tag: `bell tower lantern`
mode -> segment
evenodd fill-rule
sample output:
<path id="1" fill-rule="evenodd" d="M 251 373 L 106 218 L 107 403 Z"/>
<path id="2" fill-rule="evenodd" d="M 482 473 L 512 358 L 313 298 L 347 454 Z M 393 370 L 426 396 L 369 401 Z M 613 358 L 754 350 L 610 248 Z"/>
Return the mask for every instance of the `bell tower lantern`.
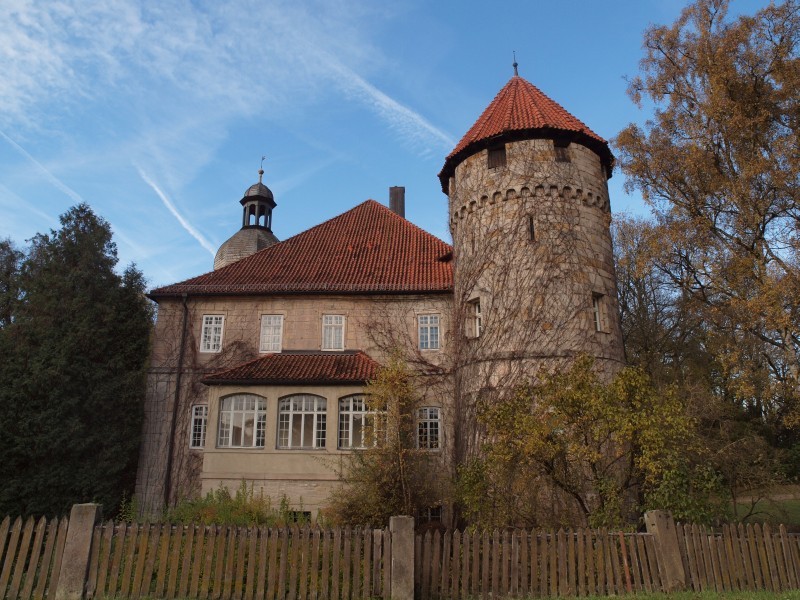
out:
<path id="1" fill-rule="evenodd" d="M 262 228 L 271 232 L 272 211 L 276 206 L 272 192 L 262 181 L 264 171 L 263 168 L 258 170 L 259 177 L 259 181 L 247 189 L 243 197 L 240 201 L 243 207 L 243 219 L 242 228 L 253 227 Z"/>
<path id="2" fill-rule="evenodd" d="M 260 179 L 246 190 L 240 202 L 243 208 L 242 223 L 241 229 L 219 247 L 214 260 L 214 270 L 219 269 L 272 245 L 279 241 L 272 232 L 272 211 L 277 206 L 272 191 L 262 182 L 264 171 L 262 167 L 258 172 Z"/>

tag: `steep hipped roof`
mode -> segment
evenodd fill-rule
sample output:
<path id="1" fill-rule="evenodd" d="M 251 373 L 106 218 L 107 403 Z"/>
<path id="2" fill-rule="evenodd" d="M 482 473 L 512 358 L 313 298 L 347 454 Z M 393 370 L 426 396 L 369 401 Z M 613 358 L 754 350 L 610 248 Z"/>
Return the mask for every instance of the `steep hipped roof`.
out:
<path id="1" fill-rule="evenodd" d="M 386 293 L 446 292 L 452 290 L 451 246 L 409 222 L 374 200 L 368 200 L 354 208 L 313 228 L 215 271 L 181 282 L 152 290 L 150 296 L 155 299 L 166 296 L 193 295 L 232 295 L 298 293 Z"/>
<path id="2" fill-rule="evenodd" d="M 610 165 L 613 159 L 607 143 L 604 139 L 525 79 L 515 75 L 500 91 L 478 119 L 447 157 L 439 176 L 444 191 L 447 192 L 447 182 L 458 164 L 468 156 L 488 146 L 499 142 L 530 138 L 555 137 L 566 137 L 585 145 L 599 154 L 602 160 Z"/>
<path id="3" fill-rule="evenodd" d="M 230 369 L 207 376 L 202 380 L 206 385 L 243 384 L 259 385 L 330 384 L 361 384 L 375 378 L 380 367 L 378 363 L 361 351 L 327 352 L 287 352 L 267 355 Z"/>

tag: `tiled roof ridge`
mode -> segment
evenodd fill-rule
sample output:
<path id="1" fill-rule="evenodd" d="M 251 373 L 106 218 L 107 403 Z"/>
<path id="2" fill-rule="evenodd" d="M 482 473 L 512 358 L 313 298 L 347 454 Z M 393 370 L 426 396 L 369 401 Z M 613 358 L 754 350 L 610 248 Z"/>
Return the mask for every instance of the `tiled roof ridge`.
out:
<path id="1" fill-rule="evenodd" d="M 419 232 L 432 237 L 446 245 L 452 250 L 452 246 L 408 220 L 402 217 L 383 204 L 373 199 L 369 198 L 344 212 L 334 216 L 324 221 L 294 235 L 270 247 L 260 250 L 253 255 L 265 252 L 282 244 L 284 245 L 295 240 L 295 238 L 309 234 L 315 230 L 332 223 L 337 220 L 342 220 L 348 216 L 351 212 L 365 206 L 374 206 L 380 208 L 392 218 L 401 220 L 407 225 Z M 202 275 L 210 273 L 208 272 Z"/>
<path id="2" fill-rule="evenodd" d="M 185 293 L 218 294 L 322 292 L 381 292 L 446 291 L 452 288 L 451 276 L 439 270 L 430 271 L 432 263 L 452 253 L 451 245 L 397 214 L 389 208 L 370 198 L 350 209 L 238 261 L 225 266 L 179 282 L 151 290 L 150 298 Z M 286 262 L 318 243 L 329 244 L 341 222 L 341 229 L 350 232 L 356 245 L 363 240 L 369 244 L 371 231 L 354 229 L 354 224 L 362 222 L 392 225 L 378 230 L 383 237 L 376 238 L 379 246 L 388 250 L 395 247 L 405 249 L 410 248 L 425 249 L 419 257 L 422 271 L 416 270 L 410 275 L 387 271 L 389 256 L 384 253 L 377 278 L 370 280 L 369 276 L 353 279 L 352 264 L 340 279 L 334 277 L 329 281 L 301 276 L 294 280 L 289 280 L 285 277 L 275 277 L 270 280 L 258 277 L 257 272 L 265 273 L 266 265 L 275 260 Z M 388 231 L 393 231 L 395 236 L 386 237 Z M 256 277 L 249 279 L 248 273 Z"/>

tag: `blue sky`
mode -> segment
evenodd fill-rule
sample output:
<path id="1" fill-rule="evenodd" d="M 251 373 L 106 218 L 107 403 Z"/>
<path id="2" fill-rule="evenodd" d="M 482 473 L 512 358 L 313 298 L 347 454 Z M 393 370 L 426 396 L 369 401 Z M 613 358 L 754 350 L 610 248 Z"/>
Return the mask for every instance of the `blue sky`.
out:
<path id="1" fill-rule="evenodd" d="M 241 194 L 256 180 L 261 156 L 266 155 L 264 181 L 276 195 L 272 231 L 283 240 L 370 198 L 387 203 L 390 185 L 406 186 L 406 218 L 449 242 L 446 201 L 436 176 L 446 156 L 512 74 L 512 50 L 516 50 L 520 74 L 608 140 L 631 121 L 643 122 L 648 117 L 627 99 L 625 77 L 637 73 L 643 30 L 651 23 L 672 23 L 686 3 L 673 0 L 543 0 L 482 2 L 475 0 L 406 1 L 332 0 L 283 2 L 270 0 L 0 0 L 0 229 L 0 238 L 11 237 L 19 246 L 36 233 L 58 227 L 58 215 L 82 200 L 112 224 L 122 265 L 135 261 L 153 287 L 210 271 L 215 249 L 241 226 Z M 648 213 L 639 196 L 623 193 L 623 176 L 617 171 L 609 183 L 613 212 Z M 733 0 L 732 12 L 750 13 L 767 3 L 756 0 Z"/>

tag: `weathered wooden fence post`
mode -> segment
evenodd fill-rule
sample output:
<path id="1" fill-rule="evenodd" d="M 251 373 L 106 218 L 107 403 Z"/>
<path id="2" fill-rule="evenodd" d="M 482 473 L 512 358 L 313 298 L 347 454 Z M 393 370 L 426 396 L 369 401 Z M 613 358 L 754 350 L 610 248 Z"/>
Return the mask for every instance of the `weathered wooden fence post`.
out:
<path id="1" fill-rule="evenodd" d="M 56 590 L 56 600 L 79 600 L 83 597 L 88 573 L 94 527 L 102 518 L 102 506 L 98 504 L 77 504 L 72 506 L 67 532 L 61 567 Z"/>
<path id="2" fill-rule="evenodd" d="M 395 516 L 390 518 L 391 548 L 391 600 L 414 600 L 414 571 L 415 565 L 414 558 L 414 518 L 409 516 Z"/>
<path id="3" fill-rule="evenodd" d="M 673 517 L 668 511 L 656 510 L 645 513 L 644 519 L 647 532 L 653 535 L 657 547 L 658 561 L 662 574 L 662 578 L 665 589 L 662 591 L 667 592 L 679 591 L 687 589 L 687 580 L 681 556 L 676 527 Z"/>

